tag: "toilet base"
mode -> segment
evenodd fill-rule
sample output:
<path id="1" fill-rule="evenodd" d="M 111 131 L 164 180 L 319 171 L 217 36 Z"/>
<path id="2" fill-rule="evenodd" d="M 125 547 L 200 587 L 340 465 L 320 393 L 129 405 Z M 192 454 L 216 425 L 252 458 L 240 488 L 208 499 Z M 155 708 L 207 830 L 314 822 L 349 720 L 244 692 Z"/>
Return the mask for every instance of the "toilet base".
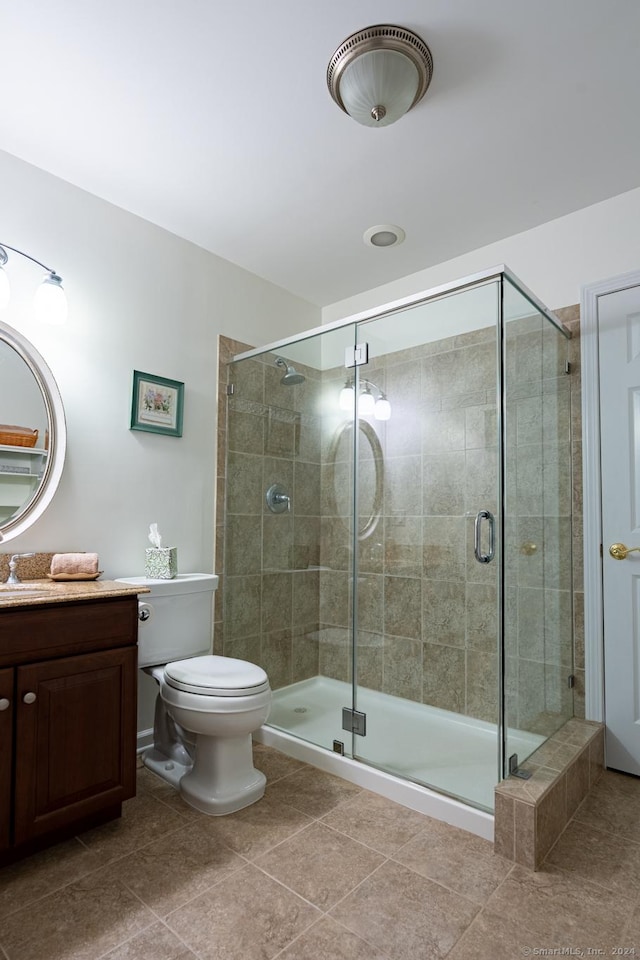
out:
<path id="1" fill-rule="evenodd" d="M 143 761 L 145 766 L 164 780 L 170 783 L 173 787 L 178 788 L 180 782 L 185 775 L 190 772 L 192 765 L 186 765 L 169 758 L 164 754 L 151 746 L 143 755 Z"/>
<path id="2" fill-rule="evenodd" d="M 238 811 L 261 799 L 265 792 L 266 780 L 264 774 L 253 767 L 252 744 L 251 735 L 227 737 L 214 737 L 197 735 L 193 768 L 180 780 L 179 789 L 184 800 L 196 809 L 209 815 L 220 816 Z"/>

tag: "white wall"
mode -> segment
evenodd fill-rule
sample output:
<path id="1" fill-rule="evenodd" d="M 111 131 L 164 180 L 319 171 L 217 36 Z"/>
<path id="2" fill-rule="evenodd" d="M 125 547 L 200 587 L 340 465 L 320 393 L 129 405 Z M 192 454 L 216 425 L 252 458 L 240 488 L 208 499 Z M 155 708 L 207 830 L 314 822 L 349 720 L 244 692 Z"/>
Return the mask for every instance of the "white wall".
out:
<path id="1" fill-rule="evenodd" d="M 640 220 L 640 188 L 634 190 L 486 246 L 432 267 L 327 306 L 321 311 L 324 324 L 427 290 L 440 284 L 460 279 L 479 271 L 505 263 L 533 293 L 550 309 L 557 309 L 580 302 L 581 289 L 583 285 L 638 268 L 640 261 L 640 245 L 638 239 L 638 224 Z M 382 249 L 377 252 L 382 258 L 386 252 Z M 409 235 L 405 242 L 412 242 Z"/>
<path id="2" fill-rule="evenodd" d="M 105 578 L 142 573 L 149 523 L 158 522 L 166 546 L 177 545 L 180 571 L 212 570 L 217 382 L 217 336 L 221 333 L 255 345 L 292 334 L 321 322 L 318 308 L 187 242 L 11 156 L 0 152 L 0 239 L 56 269 L 63 278 L 69 304 L 69 320 L 64 327 L 42 327 L 32 317 L 32 293 L 44 272 L 13 254 L 6 268 L 12 280 L 12 301 L 1 317 L 35 344 L 51 368 L 61 392 L 67 416 L 68 453 L 61 485 L 48 511 L 27 533 L 1 546 L 2 551 L 98 551 Z M 186 382 L 183 438 L 129 431 L 133 369 Z"/>
<path id="3" fill-rule="evenodd" d="M 12 301 L 1 318 L 33 342 L 51 368 L 62 395 L 68 426 L 67 458 L 60 487 L 46 513 L 26 534 L 0 545 L 1 551 L 98 551 L 105 578 L 143 574 L 149 524 L 157 521 L 167 546 L 177 545 L 180 571 L 213 570 L 218 333 L 258 345 L 320 324 L 320 309 L 203 250 L 0 151 L 0 241 L 21 249 L 61 273 L 69 304 L 69 322 L 63 327 L 44 327 L 32 318 L 32 294 L 44 272 L 13 254 L 7 266 L 12 285 Z M 182 439 L 129 431 L 133 369 L 185 382 L 185 401 Z M 152 727 L 156 684 L 140 672 L 138 731 Z M 12 412 L 7 420 L 0 401 L 0 422 L 21 422 Z"/>

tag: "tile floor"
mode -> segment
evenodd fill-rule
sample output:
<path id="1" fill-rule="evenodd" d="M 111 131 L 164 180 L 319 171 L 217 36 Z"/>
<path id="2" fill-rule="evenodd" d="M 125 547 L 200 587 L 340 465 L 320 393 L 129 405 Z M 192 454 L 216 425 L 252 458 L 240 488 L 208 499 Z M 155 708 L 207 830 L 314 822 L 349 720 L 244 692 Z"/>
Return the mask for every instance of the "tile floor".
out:
<path id="1" fill-rule="evenodd" d="M 288 960 L 514 960 L 531 955 L 640 956 L 640 780 L 608 771 L 583 803 L 537 874 L 496 856 L 488 842 L 400 806 L 262 746 L 256 746 L 256 764 L 267 774 L 268 788 L 264 800 L 234 815 L 211 819 L 187 807 L 172 789 L 146 770 L 140 770 L 138 796 L 125 804 L 123 818 L 0 871 L 0 956 L 12 960 Z"/>

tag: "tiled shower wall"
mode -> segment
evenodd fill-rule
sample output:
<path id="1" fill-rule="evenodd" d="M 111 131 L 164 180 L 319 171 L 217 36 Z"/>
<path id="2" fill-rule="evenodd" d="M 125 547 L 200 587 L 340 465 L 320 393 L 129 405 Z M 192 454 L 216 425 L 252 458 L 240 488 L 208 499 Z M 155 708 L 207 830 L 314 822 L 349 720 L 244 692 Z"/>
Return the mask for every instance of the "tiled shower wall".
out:
<path id="1" fill-rule="evenodd" d="M 216 569 L 224 574 L 216 594 L 215 651 L 260 664 L 267 671 L 273 689 L 318 674 L 318 633 L 320 529 L 320 423 L 316 414 L 320 389 L 319 372 L 299 364 L 295 365 L 307 378 L 302 386 L 282 386 L 282 371 L 275 366 L 275 356 L 269 355 L 230 365 L 231 356 L 250 347 L 223 337 L 219 341 L 219 399 Z M 265 493 L 273 483 L 279 483 L 291 494 L 292 510 L 275 515 L 266 508 Z M 233 382 L 234 395 L 227 397 L 227 382 Z"/>
<path id="2" fill-rule="evenodd" d="M 372 419 L 384 454 L 385 483 L 382 516 L 372 534 L 361 542 L 358 584 L 358 681 L 367 686 L 495 722 L 497 716 L 496 599 L 495 568 L 478 565 L 472 555 L 473 517 L 479 508 L 495 510 L 495 388 L 495 337 L 494 330 L 475 332 L 410 351 L 395 353 L 367 365 L 366 376 L 385 390 L 393 405 L 392 421 L 383 424 Z M 303 386 L 283 388 L 273 357 L 266 356 L 234 365 L 233 415 L 226 427 L 228 359 L 248 346 L 221 338 L 216 567 L 229 581 L 227 590 L 222 581 L 216 597 L 216 651 L 262 663 L 275 688 L 318 673 L 348 680 L 350 673 L 349 529 L 335 515 L 336 498 L 329 494 L 334 475 L 348 480 L 347 463 L 330 466 L 326 461 L 332 435 L 323 435 L 319 398 L 335 394 L 344 381 L 344 370 L 323 373 L 296 364 L 308 378 Z M 541 640 L 535 605 L 558 611 L 558 629 L 570 639 L 570 582 L 552 583 L 553 594 L 541 594 L 539 582 L 526 576 L 526 555 L 518 555 L 522 584 L 512 581 L 508 611 L 511 642 L 508 665 L 509 721 L 546 733 L 555 729 L 557 710 L 567 710 L 567 694 L 549 695 L 569 668 L 566 643 L 550 656 Z M 569 434 L 574 467 L 573 483 L 576 715 L 581 715 L 584 684 L 582 624 L 579 363 L 577 308 L 567 308 L 560 317 L 572 327 Z M 291 514 L 272 515 L 264 507 L 264 491 L 276 480 L 293 492 Z M 522 405 L 521 438 L 536 441 L 524 416 Z M 363 475 L 371 485 L 372 472 L 364 462 Z M 360 444 L 365 459 L 371 449 L 366 440 Z"/>

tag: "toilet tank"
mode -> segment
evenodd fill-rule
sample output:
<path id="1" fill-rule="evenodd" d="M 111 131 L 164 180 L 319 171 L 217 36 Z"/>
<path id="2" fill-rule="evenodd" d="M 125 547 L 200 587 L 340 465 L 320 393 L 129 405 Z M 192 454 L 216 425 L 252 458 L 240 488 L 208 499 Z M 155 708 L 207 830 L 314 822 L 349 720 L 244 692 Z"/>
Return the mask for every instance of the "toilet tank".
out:
<path id="1" fill-rule="evenodd" d="M 147 586 L 151 592 L 140 595 L 139 602 L 150 606 L 151 616 L 146 620 L 139 620 L 138 641 L 138 666 L 142 667 L 168 663 L 174 660 L 211 653 L 213 614 L 213 596 L 218 584 L 218 576 L 211 574 L 179 574 L 173 579 L 151 579 L 143 577 L 118 578 L 116 582 Z"/>

